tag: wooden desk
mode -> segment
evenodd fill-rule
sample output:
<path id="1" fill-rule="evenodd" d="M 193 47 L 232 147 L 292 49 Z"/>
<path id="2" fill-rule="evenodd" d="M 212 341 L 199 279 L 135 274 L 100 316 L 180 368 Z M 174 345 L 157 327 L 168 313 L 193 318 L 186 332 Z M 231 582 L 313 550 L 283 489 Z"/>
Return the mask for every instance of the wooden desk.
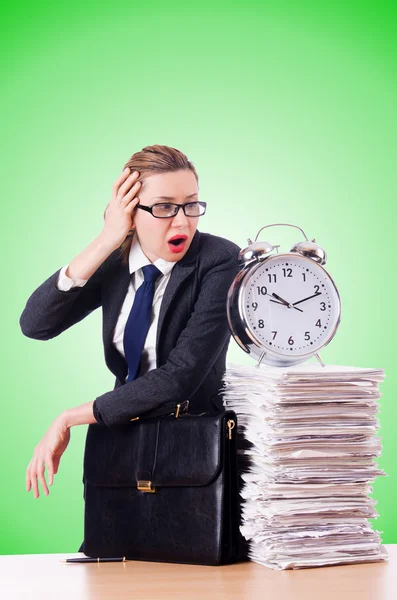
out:
<path id="1" fill-rule="evenodd" d="M 389 562 L 287 571 L 274 571 L 252 562 L 241 562 L 236 564 L 216 567 L 135 561 L 123 563 L 93 564 L 74 564 L 60 563 L 60 559 L 84 555 L 78 554 L 14 555 L 0 556 L 0 597 L 4 600 L 72 600 L 133 599 L 157 600 L 161 598 L 191 600 L 215 599 L 280 600 L 390 600 L 397 599 L 397 545 L 386 545 L 389 555 Z"/>

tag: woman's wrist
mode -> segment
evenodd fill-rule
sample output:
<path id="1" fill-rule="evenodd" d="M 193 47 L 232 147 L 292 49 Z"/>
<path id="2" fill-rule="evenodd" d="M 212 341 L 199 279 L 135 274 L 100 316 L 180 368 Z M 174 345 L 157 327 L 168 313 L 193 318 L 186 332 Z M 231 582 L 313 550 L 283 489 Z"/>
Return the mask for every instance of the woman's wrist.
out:
<path id="1" fill-rule="evenodd" d="M 87 281 L 105 261 L 114 250 L 118 247 L 113 240 L 112 240 L 102 232 L 81 252 L 71 261 L 69 262 L 66 275 L 72 279 L 82 279 Z"/>
<path id="2" fill-rule="evenodd" d="M 120 244 L 118 244 L 104 231 L 106 230 L 102 230 L 100 234 L 98 235 L 96 239 L 102 248 L 110 253 L 117 249 L 118 248 Z"/>
<path id="3" fill-rule="evenodd" d="M 123 240 L 120 238 L 115 240 L 112 236 L 107 233 L 105 229 L 103 229 L 96 239 L 105 252 L 111 253 L 119 248 Z"/>
<path id="4" fill-rule="evenodd" d="M 73 408 L 65 410 L 60 416 L 61 422 L 68 428 L 78 425 L 97 423 L 93 413 L 93 407 L 94 401 L 90 401 Z"/>

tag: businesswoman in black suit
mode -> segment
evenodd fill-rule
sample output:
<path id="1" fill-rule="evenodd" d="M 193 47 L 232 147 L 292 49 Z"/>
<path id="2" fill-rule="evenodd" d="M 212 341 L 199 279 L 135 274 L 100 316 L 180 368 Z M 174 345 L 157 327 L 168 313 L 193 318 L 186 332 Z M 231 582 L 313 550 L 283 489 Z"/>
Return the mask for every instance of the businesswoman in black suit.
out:
<path id="1" fill-rule="evenodd" d="M 228 239 L 197 231 L 198 221 L 206 206 L 198 199 L 198 176 L 193 165 L 182 152 L 167 146 L 154 145 L 134 154 L 127 163 L 121 175 L 113 184 L 111 200 L 105 210 L 103 231 L 64 268 L 56 271 L 32 293 L 20 318 L 21 331 L 30 338 L 49 341 L 101 306 L 103 314 L 103 339 L 106 364 L 115 377 L 114 389 L 86 403 L 64 411 L 56 418 L 36 447 L 26 471 L 26 491 L 33 489 L 35 499 L 39 496 L 38 480 L 47 496 L 49 492 L 44 474 L 46 465 L 48 484 L 52 485 L 62 455 L 70 441 L 70 427 L 88 423 L 84 460 L 83 480 L 100 459 L 99 452 L 105 438 L 117 431 L 117 427 L 148 411 L 164 406 L 174 407 L 189 398 L 189 410 L 214 412 L 223 410 L 221 387 L 230 335 L 226 312 L 227 291 L 239 269 L 237 259 L 240 248 Z M 123 348 L 123 336 L 135 293 L 143 281 L 142 269 L 148 265 L 154 265 L 161 271 L 155 283 L 151 321 L 141 356 L 140 368 L 132 379 Z"/>

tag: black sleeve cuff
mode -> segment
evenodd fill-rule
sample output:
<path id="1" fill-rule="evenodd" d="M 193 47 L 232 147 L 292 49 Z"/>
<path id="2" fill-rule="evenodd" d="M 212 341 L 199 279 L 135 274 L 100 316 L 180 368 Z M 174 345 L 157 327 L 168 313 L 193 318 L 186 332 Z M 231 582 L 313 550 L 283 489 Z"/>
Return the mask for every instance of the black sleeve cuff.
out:
<path id="1" fill-rule="evenodd" d="M 105 424 L 101 416 L 99 409 L 98 410 L 96 403 L 96 399 L 93 404 L 93 413 L 95 418 L 97 422 L 103 425 L 105 425 Z"/>

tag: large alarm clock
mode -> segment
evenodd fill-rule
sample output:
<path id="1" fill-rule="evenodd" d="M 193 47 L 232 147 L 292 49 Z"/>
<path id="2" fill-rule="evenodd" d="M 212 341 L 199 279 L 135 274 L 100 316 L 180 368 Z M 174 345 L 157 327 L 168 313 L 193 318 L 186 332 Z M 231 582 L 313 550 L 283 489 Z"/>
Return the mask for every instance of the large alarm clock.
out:
<path id="1" fill-rule="evenodd" d="M 240 347 L 258 361 L 257 367 L 262 362 L 274 366 L 287 366 L 301 363 L 314 356 L 325 366 L 317 352 L 331 341 L 340 323 L 341 311 L 340 297 L 335 283 L 323 266 L 326 262 L 326 251 L 313 240 L 309 241 L 303 230 L 295 225 L 287 224 L 270 224 L 260 229 L 253 243 L 248 239 L 249 246 L 241 250 L 238 258 L 241 269 L 232 282 L 227 297 L 227 316 L 231 334 Z M 297 228 L 303 233 L 305 240 L 295 244 L 288 253 L 278 253 L 279 246 L 257 240 L 259 234 L 265 227 L 288 226 Z"/>

